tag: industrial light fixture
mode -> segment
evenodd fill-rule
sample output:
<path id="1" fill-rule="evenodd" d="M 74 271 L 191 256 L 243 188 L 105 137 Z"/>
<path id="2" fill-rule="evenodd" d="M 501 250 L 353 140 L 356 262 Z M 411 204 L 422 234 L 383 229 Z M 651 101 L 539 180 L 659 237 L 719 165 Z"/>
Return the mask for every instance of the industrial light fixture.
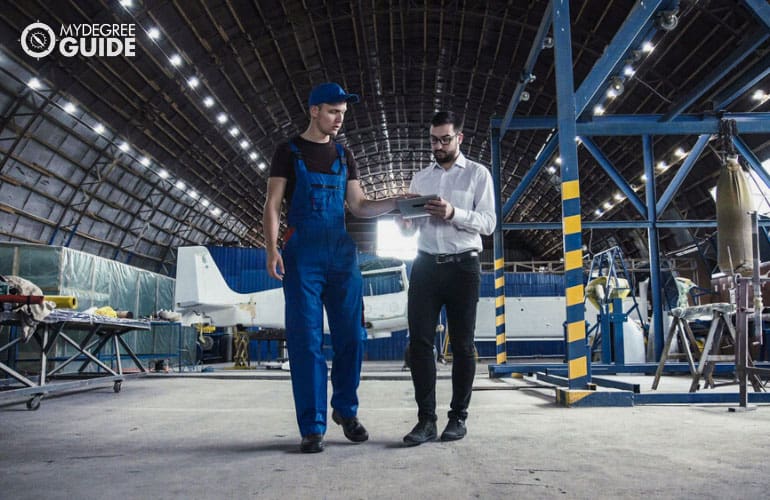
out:
<path id="1" fill-rule="evenodd" d="M 233 127 L 229 129 L 229 134 L 234 137 L 236 137 L 240 132 L 238 128 L 237 127 Z"/>
<path id="2" fill-rule="evenodd" d="M 762 101 L 768 98 L 768 94 L 766 94 L 763 90 L 759 89 L 752 94 L 752 99 L 758 101 Z"/>
<path id="3" fill-rule="evenodd" d="M 556 168 L 552 165 L 551 165 L 547 167 L 547 172 L 551 174 L 554 174 L 556 172 Z"/>
<path id="4" fill-rule="evenodd" d="M 624 86 L 624 78 L 617 76 L 615 76 L 610 79 L 610 85 L 609 89 L 614 92 L 615 96 L 621 95 L 624 91 L 625 87 Z"/>
<path id="5" fill-rule="evenodd" d="M 148 37 L 153 40 L 157 40 L 159 39 L 161 34 L 159 29 L 156 27 L 151 27 L 147 32 Z"/>
<path id="6" fill-rule="evenodd" d="M 76 107 L 73 103 L 69 102 L 68 102 L 64 104 L 64 109 L 67 113 L 72 114 L 76 111 Z"/>
<path id="7" fill-rule="evenodd" d="M 150 160 L 148 157 L 144 156 L 140 159 L 140 164 L 146 167 L 148 167 L 150 164 Z"/>
<path id="8" fill-rule="evenodd" d="M 264 162 L 260 162 L 258 165 L 258 167 L 259 169 L 264 171 L 266 168 L 266 163 Z"/>
<path id="9" fill-rule="evenodd" d="M 654 50 L 654 45 L 649 41 L 645 41 L 642 46 L 641 48 L 642 52 L 649 54 L 650 53 Z"/>
<path id="10" fill-rule="evenodd" d="M 39 79 L 35 77 L 34 77 L 29 80 L 28 85 L 28 86 L 34 90 L 36 90 L 40 88 L 41 87 L 41 83 Z"/>
<path id="11" fill-rule="evenodd" d="M 124 141 L 119 145 L 119 149 L 124 152 L 128 152 L 130 149 L 130 145 L 125 141 Z"/>
<path id="12" fill-rule="evenodd" d="M 525 102 L 529 100 L 530 99 L 530 95 L 529 92 L 523 90 L 520 96 L 520 100 Z"/>
<path id="13" fill-rule="evenodd" d="M 243 149 L 248 149 L 249 147 L 249 143 L 248 141 L 244 139 L 239 142 L 240 147 Z"/>
<path id="14" fill-rule="evenodd" d="M 102 134 L 105 132 L 105 127 L 100 123 L 96 123 L 93 128 L 93 129 L 96 133 L 101 135 Z"/>
<path id="15" fill-rule="evenodd" d="M 214 100 L 212 97 L 208 96 L 204 98 L 203 103 L 205 107 L 209 108 L 213 106 L 214 104 Z"/>
<path id="16" fill-rule="evenodd" d="M 216 118 L 217 121 L 221 124 L 223 124 L 227 122 L 228 120 L 228 116 L 223 113 L 219 113 Z"/>
<path id="17" fill-rule="evenodd" d="M 678 12 L 675 10 L 667 10 L 659 12 L 659 13 L 656 19 L 656 22 L 659 28 L 665 31 L 670 31 L 676 28 L 678 24 Z"/>
<path id="18" fill-rule="evenodd" d="M 169 62 L 174 66 L 177 67 L 181 65 L 182 63 L 182 59 L 180 55 L 178 54 L 174 54 L 169 58 Z"/>
<path id="19" fill-rule="evenodd" d="M 605 111 L 605 108 L 601 105 L 598 104 L 594 106 L 593 110 L 593 114 L 596 115 L 603 115 Z"/>
<path id="20" fill-rule="evenodd" d="M 252 160 L 257 160 L 258 158 L 258 154 L 255 152 L 253 151 L 249 153 L 249 158 Z"/>
<path id="21" fill-rule="evenodd" d="M 175 187 L 180 190 L 184 190 L 186 186 L 184 182 L 180 180 L 179 180 L 175 183 Z"/>
<path id="22" fill-rule="evenodd" d="M 208 207 L 210 204 L 209 200 L 208 200 L 204 198 L 200 200 L 201 205 L 205 207 Z"/>
<path id="23" fill-rule="evenodd" d="M 158 173 L 159 177 L 163 178 L 161 179 L 166 179 L 169 177 L 169 173 L 164 169 L 161 169 Z"/>
<path id="24" fill-rule="evenodd" d="M 630 77 L 634 75 L 635 71 L 632 65 L 628 64 L 626 64 L 623 69 L 623 75 L 627 77 Z"/>
<path id="25" fill-rule="evenodd" d="M 200 80 L 195 76 L 191 76 L 187 81 L 189 87 L 194 89 L 198 87 L 200 83 Z"/>
<path id="26" fill-rule="evenodd" d="M 554 44 L 554 40 L 552 37 L 548 36 L 543 39 L 542 48 L 544 49 L 548 49 L 553 48 Z"/>

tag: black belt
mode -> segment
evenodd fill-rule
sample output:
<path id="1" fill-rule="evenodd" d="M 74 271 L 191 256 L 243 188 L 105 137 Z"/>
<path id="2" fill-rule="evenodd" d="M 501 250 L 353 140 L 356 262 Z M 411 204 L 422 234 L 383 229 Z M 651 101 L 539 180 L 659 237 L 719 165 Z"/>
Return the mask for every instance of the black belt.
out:
<path id="1" fill-rule="evenodd" d="M 418 254 L 420 257 L 429 259 L 433 261 L 437 264 L 456 263 L 480 257 L 479 256 L 479 251 L 475 250 L 470 250 L 465 252 L 454 254 L 432 254 L 419 250 L 418 249 Z"/>

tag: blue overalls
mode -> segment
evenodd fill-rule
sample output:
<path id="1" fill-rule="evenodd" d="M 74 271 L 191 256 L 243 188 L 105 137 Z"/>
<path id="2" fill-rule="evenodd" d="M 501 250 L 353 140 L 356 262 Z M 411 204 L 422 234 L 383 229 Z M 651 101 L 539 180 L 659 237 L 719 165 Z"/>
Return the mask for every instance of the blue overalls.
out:
<path id="1" fill-rule="evenodd" d="M 290 141 L 296 175 L 296 183 L 288 214 L 288 225 L 293 231 L 283 249 L 286 336 L 289 354 L 293 392 L 298 424 L 302 436 L 325 433 L 327 417 L 327 366 L 323 349 L 323 306 L 327 312 L 334 354 L 331 375 L 333 393 L 330 404 L 345 418 L 356 416 L 358 405 L 357 392 L 366 334 L 362 324 L 362 277 L 358 267 L 356 247 L 345 228 L 344 207 L 347 179 L 347 170 L 342 145 L 336 144 L 338 156 L 329 174 L 308 171 L 299 149 Z"/>

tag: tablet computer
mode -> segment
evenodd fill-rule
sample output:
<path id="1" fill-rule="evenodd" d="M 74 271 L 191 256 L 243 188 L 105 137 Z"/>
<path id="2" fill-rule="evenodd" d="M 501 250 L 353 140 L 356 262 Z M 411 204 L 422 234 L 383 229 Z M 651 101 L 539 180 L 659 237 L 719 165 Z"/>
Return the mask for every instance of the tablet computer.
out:
<path id="1" fill-rule="evenodd" d="M 406 219 L 431 216 L 426 212 L 424 208 L 427 201 L 440 199 L 438 195 L 429 195 L 397 200 L 397 206 L 403 218 Z"/>

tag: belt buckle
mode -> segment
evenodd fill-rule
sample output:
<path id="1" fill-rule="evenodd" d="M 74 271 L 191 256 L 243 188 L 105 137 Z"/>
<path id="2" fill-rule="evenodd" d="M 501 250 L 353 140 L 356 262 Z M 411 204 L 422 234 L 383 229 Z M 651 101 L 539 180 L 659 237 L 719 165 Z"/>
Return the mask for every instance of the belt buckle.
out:
<path id="1" fill-rule="evenodd" d="M 440 264 L 449 263 L 453 261 L 453 255 L 449 254 L 437 254 L 439 255 L 435 255 L 435 260 L 436 264 Z"/>

